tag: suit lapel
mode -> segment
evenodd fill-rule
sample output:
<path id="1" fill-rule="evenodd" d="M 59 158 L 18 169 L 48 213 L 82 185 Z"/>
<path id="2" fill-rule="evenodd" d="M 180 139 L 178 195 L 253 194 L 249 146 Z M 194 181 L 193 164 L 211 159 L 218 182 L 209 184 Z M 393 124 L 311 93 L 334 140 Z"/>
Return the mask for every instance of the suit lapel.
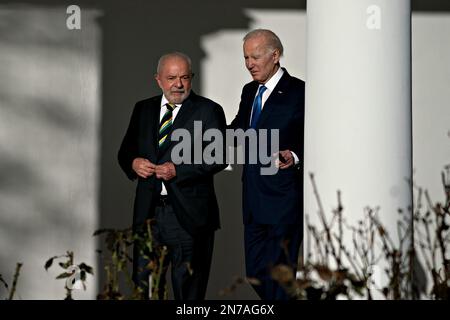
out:
<path id="1" fill-rule="evenodd" d="M 144 114 L 144 127 L 147 128 L 144 132 L 144 141 L 149 141 L 150 143 L 148 145 L 149 154 L 156 155 L 157 150 L 158 136 L 159 126 L 160 110 L 161 96 L 152 99 L 148 104 L 146 110 Z"/>
<path id="2" fill-rule="evenodd" d="M 284 73 L 266 101 L 265 103 L 259 119 L 258 120 L 257 127 L 260 127 L 269 116 L 272 111 L 277 108 L 281 104 L 277 103 L 279 99 L 283 99 L 283 97 L 286 93 L 285 90 L 288 84 L 291 77 L 284 68 Z"/>
<path id="3" fill-rule="evenodd" d="M 190 95 L 185 101 L 184 101 L 173 123 L 171 131 L 169 132 L 169 136 L 171 135 L 172 131 L 183 127 L 186 122 L 190 117 L 192 115 L 192 111 L 193 105 L 192 99 L 195 95 L 192 91 Z"/>

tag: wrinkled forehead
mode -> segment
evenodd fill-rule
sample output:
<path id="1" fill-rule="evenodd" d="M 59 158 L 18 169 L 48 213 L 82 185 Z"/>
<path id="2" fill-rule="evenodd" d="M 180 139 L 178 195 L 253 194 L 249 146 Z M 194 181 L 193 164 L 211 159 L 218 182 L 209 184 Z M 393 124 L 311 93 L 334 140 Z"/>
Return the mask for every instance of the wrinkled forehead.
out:
<path id="1" fill-rule="evenodd" d="M 162 61 L 161 69 L 161 73 L 165 73 L 184 74 L 190 74 L 190 68 L 189 64 L 187 60 L 180 57 L 168 57 Z"/>
<path id="2" fill-rule="evenodd" d="M 244 54 L 245 53 L 253 53 L 258 52 L 260 53 L 267 52 L 269 47 L 267 41 L 267 39 L 263 36 L 257 36 L 259 37 L 254 37 L 246 40 L 243 45 Z"/>

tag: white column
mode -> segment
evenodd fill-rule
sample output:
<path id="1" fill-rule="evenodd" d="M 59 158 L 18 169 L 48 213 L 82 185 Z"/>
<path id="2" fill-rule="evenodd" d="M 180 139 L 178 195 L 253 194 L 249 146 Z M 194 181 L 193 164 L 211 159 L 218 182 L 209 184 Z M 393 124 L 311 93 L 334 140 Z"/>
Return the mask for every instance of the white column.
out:
<path id="1" fill-rule="evenodd" d="M 406 209 L 412 202 L 410 189 L 407 180 L 411 178 L 412 145 L 411 136 L 411 13 L 410 0 L 313 0 L 307 2 L 307 66 L 305 132 L 305 212 L 315 224 L 319 223 L 317 214 L 318 206 L 313 194 L 309 173 L 314 173 L 324 210 L 330 219 L 332 210 L 337 204 L 336 190 L 341 190 L 344 209 L 344 218 L 352 225 L 363 218 L 365 206 L 380 207 L 379 216 L 393 239 L 397 241 L 398 208 Z M 352 249 L 352 243 L 348 241 L 347 246 Z"/>

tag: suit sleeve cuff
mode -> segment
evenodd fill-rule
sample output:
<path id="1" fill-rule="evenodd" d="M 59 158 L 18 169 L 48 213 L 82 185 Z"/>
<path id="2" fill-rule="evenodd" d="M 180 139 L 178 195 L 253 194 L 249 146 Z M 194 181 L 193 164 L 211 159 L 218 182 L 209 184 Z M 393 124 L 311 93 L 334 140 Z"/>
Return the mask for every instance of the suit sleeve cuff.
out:
<path id="1" fill-rule="evenodd" d="M 292 151 L 291 152 L 291 153 L 294 159 L 294 165 L 298 165 L 299 163 L 299 159 L 297 155 Z"/>

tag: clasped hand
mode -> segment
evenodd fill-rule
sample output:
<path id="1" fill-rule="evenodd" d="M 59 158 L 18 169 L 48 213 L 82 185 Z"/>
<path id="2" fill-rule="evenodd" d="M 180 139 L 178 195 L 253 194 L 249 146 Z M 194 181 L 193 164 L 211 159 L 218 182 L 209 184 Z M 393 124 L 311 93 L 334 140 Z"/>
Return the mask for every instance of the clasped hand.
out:
<path id="1" fill-rule="evenodd" d="M 286 169 L 294 165 L 295 163 L 294 158 L 290 150 L 282 150 L 284 151 L 279 151 L 279 153 L 275 153 L 275 156 L 278 156 L 278 158 L 275 163 L 278 168 L 284 170 L 282 169 Z"/>
<path id="2" fill-rule="evenodd" d="M 132 164 L 132 168 L 140 178 L 147 178 L 155 174 L 158 179 L 163 179 L 164 181 L 168 181 L 176 176 L 176 172 L 174 164 L 170 162 L 166 162 L 160 165 L 157 165 L 144 158 L 135 158 Z"/>

